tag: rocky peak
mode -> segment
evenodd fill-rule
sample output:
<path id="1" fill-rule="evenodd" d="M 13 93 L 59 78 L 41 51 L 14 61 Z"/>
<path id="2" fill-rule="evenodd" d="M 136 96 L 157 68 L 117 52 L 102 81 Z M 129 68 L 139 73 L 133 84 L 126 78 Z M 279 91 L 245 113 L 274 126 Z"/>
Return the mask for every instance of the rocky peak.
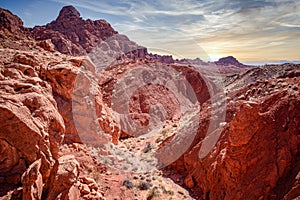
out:
<path id="1" fill-rule="evenodd" d="M 0 8 L 0 29 L 2 30 L 6 29 L 11 32 L 19 31 L 19 30 L 23 29 L 23 23 L 21 19 L 17 16 L 13 14 L 8 10 L 7 10 Z"/>
<path id="2" fill-rule="evenodd" d="M 0 8 L 0 48 L 2 49 L 8 48 L 22 50 L 27 50 L 34 47 L 33 43 L 30 38 L 31 33 L 30 35 L 29 29 L 24 27 L 23 25 L 23 21 L 17 16 L 13 14 L 8 10 L 7 10 Z M 22 42 L 19 41 L 22 40 Z"/>
<path id="3" fill-rule="evenodd" d="M 232 56 L 228 56 L 228 57 L 221 58 L 216 62 L 214 62 L 218 65 L 226 65 L 224 66 L 229 65 L 240 66 L 244 66 L 243 64 L 239 62 L 236 58 Z"/>
<path id="4" fill-rule="evenodd" d="M 58 21 L 65 20 L 78 19 L 80 18 L 80 14 L 76 8 L 72 6 L 64 6 L 61 10 L 56 20 Z"/>
<path id="5" fill-rule="evenodd" d="M 93 21 L 89 19 L 85 20 L 80 17 L 80 13 L 72 6 L 64 6 L 61 10 L 56 20 L 44 26 L 37 26 L 32 29 L 33 36 L 38 40 L 46 40 L 50 39 L 53 44 L 55 45 L 55 49 L 65 54 L 76 55 L 85 55 L 90 52 L 102 41 L 107 39 L 118 33 L 111 27 L 111 25 L 104 20 L 99 20 Z"/>

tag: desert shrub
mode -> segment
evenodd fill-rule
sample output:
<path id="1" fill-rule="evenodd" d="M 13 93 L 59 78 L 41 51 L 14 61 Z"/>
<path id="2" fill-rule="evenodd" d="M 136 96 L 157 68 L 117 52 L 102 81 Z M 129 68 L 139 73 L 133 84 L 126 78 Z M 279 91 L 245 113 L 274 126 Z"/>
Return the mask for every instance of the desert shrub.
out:
<path id="1" fill-rule="evenodd" d="M 131 189 L 135 186 L 134 185 L 130 179 L 128 178 L 126 178 L 123 182 L 123 186 L 124 186 L 129 189 Z"/>

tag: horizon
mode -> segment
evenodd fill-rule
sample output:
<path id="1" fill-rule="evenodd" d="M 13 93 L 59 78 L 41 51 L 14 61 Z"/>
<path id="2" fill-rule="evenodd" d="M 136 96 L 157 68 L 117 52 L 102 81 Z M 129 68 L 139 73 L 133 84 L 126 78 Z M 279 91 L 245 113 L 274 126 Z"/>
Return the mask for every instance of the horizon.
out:
<path id="1" fill-rule="evenodd" d="M 32 27 L 36 25 L 44 25 L 56 19 L 62 7 L 68 5 L 72 5 L 80 12 L 82 19 L 105 19 L 118 33 L 127 35 L 132 40 L 140 45 L 147 47 L 149 52 L 165 55 L 171 55 L 176 59 L 188 58 L 192 59 L 199 58 L 205 61 L 216 61 L 222 57 L 233 56 L 238 59 L 241 63 L 254 65 L 292 63 L 300 63 L 300 25 L 297 20 L 300 15 L 300 2 L 292 1 L 270 1 L 266 0 L 256 1 L 225 1 L 213 4 L 208 1 L 189 0 L 184 2 L 174 1 L 168 3 L 167 1 L 137 2 L 130 0 L 126 0 L 116 3 L 105 0 L 101 2 L 95 0 L 88 2 L 82 0 L 76 1 L 49 0 L 43 1 L 31 0 L 27 2 L 19 1 L 0 1 L 0 7 L 9 10 L 22 19 L 25 27 Z"/>

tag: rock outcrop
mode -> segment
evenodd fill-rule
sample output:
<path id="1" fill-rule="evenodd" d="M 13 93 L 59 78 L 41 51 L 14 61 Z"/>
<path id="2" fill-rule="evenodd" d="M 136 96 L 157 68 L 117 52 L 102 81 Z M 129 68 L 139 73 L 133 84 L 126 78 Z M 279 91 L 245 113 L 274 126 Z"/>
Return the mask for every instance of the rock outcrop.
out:
<path id="1" fill-rule="evenodd" d="M 15 62 L 7 64 L 1 67 L 1 121 L 1 138 L 13 149 L 9 152 L 15 152 L 20 158 L 20 162 L 24 161 L 28 164 L 32 163 L 37 159 L 42 158 L 41 172 L 46 179 L 49 175 L 52 166 L 56 157 L 57 159 L 59 145 L 62 141 L 65 128 L 63 120 L 57 109 L 57 105 L 52 94 L 50 85 L 39 78 L 38 73 L 35 68 L 38 68 L 37 61 L 33 55 L 20 53 L 14 54 L 13 52 L 1 51 L 1 60 L 5 61 L 5 57 L 12 56 Z M 5 176 L 10 175 L 7 172 Z"/>
<path id="2" fill-rule="evenodd" d="M 226 66 L 231 65 L 241 67 L 245 67 L 245 65 L 244 65 L 238 61 L 235 57 L 231 56 L 227 56 L 229 57 L 220 58 L 217 62 L 216 60 L 215 64 L 223 66 Z"/>
<path id="3" fill-rule="evenodd" d="M 255 82 L 232 92 L 228 92 L 228 101 L 226 121 L 219 140 L 215 148 L 203 159 L 199 159 L 199 152 L 207 129 L 200 130 L 190 150 L 175 164 L 175 168 L 187 171 L 186 183 L 187 187 L 194 187 L 191 180 L 195 182 L 196 186 L 201 188 L 204 193 L 204 198 L 209 199 L 291 199 L 296 198 L 299 194 L 299 184 L 297 176 L 299 172 L 299 121 L 300 117 L 299 84 L 300 76 L 290 78 L 286 76 L 279 79 L 272 79 Z M 203 105 L 204 109 L 201 113 L 205 118 L 209 117 L 206 113 L 209 108 Z M 293 68 L 294 72 L 300 66 L 294 66 Z M 204 120 L 202 126 L 207 127 Z M 283 186 L 282 182 L 290 184 Z"/>
<path id="4" fill-rule="evenodd" d="M 9 10 L 1 9 L 0 18 L 0 29 L 3 30 L 7 30 L 9 32 L 15 32 L 19 33 L 24 31 L 23 23 L 21 19 L 15 15 L 10 12 Z"/>
<path id="5" fill-rule="evenodd" d="M 20 19 L 8 11 L 0 9 L 1 21 L 0 34 L 4 37 L 0 51 L 0 129 L 0 195 L 20 199 L 58 199 L 63 196 L 67 199 L 82 199 L 85 194 L 87 199 L 90 192 L 83 194 L 79 187 L 83 187 L 79 178 L 78 163 L 75 158 L 66 159 L 60 155 L 60 147 L 64 140 L 64 136 L 67 135 L 67 140 L 74 142 L 77 133 L 72 122 L 71 100 L 74 80 L 79 67 L 84 59 L 66 56 L 55 51 L 49 41 L 35 41 L 27 30 L 23 27 Z M 74 187 L 78 188 L 78 198 L 72 198 Z M 12 194 L 6 193 L 13 190 Z M 11 32 L 16 30 L 16 34 Z"/>
<path id="6" fill-rule="evenodd" d="M 55 49 L 62 53 L 73 55 L 84 55 L 90 52 L 94 48 L 102 41 L 118 33 L 111 27 L 111 25 L 104 20 L 99 20 L 93 21 L 89 19 L 88 20 L 84 20 L 80 17 L 80 13 L 72 6 L 65 6 L 60 12 L 58 18 L 45 26 L 38 26 L 34 27 L 31 31 L 37 40 L 45 40 L 50 39 L 53 44 L 55 45 Z"/>
<path id="7" fill-rule="evenodd" d="M 41 159 L 37 160 L 30 165 L 26 171 L 22 176 L 22 183 L 23 187 L 22 196 L 23 199 L 40 199 L 42 198 L 43 184 L 43 177 L 40 172 L 41 164 Z"/>

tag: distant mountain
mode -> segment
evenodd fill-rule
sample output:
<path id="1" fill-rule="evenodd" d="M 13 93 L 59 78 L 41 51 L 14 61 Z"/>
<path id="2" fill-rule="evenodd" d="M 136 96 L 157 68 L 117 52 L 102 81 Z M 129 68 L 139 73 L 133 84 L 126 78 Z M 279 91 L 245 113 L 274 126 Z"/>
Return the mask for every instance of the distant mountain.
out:
<path id="1" fill-rule="evenodd" d="M 257 66 L 268 65 L 278 65 L 290 63 L 291 64 L 300 64 L 300 60 L 280 60 L 278 61 L 259 62 L 247 62 L 244 64 Z"/>
<path id="2" fill-rule="evenodd" d="M 215 64 L 225 66 L 232 65 L 240 67 L 245 67 L 247 66 L 239 62 L 236 58 L 232 56 L 227 56 L 229 57 L 220 58 L 218 61 L 214 62 Z"/>

